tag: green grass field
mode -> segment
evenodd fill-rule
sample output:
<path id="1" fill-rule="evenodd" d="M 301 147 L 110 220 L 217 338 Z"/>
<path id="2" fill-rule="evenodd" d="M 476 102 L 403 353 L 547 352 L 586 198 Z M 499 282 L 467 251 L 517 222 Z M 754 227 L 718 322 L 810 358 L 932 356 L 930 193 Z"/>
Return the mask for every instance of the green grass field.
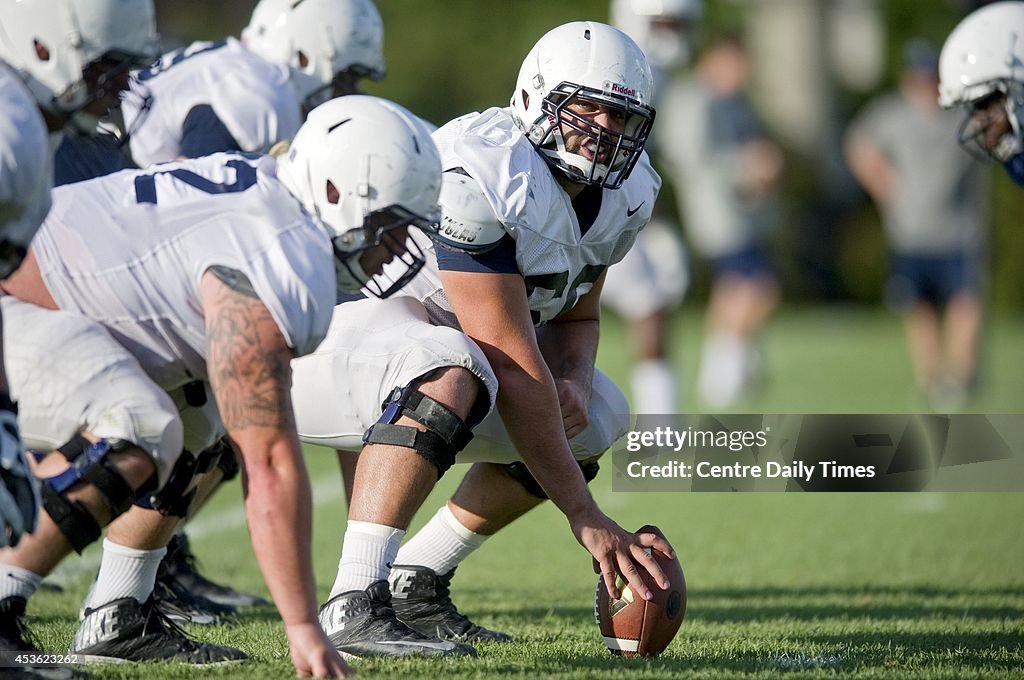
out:
<path id="1" fill-rule="evenodd" d="M 482 623 L 513 633 L 517 643 L 479 646 L 480 658 L 450 661 L 358 662 L 356 666 L 365 678 L 671 678 L 752 676 L 773 677 L 1022 677 L 1024 665 L 1024 494 L 613 494 L 607 474 L 593 484 L 600 505 L 626 527 L 657 523 L 673 541 L 686 571 L 690 604 L 679 637 L 662 657 L 652 660 L 613 659 L 604 649 L 591 613 L 594 583 L 588 556 L 574 543 L 560 514 L 546 506 L 495 538 L 461 567 L 453 588 L 456 603 Z M 762 393 L 742 409 L 754 412 L 911 412 L 921 407 L 910 388 L 910 376 L 896 319 L 875 310 L 788 311 L 775 320 L 765 338 L 766 379 Z M 222 492 L 192 525 L 193 544 L 209 576 L 249 590 L 266 593 L 252 556 L 236 485 Z M 200 672 L 206 677 L 292 677 L 283 631 L 272 608 L 248 612 L 231 625 L 189 628 L 199 638 L 240 647 L 254 658 L 246 665 Z M 970 408 L 980 412 L 1020 412 L 1024 403 L 1024 319 L 990 322 L 984 388 Z M 324 449 L 308 451 L 315 490 L 315 561 L 321 598 L 328 593 L 335 571 L 345 514 L 333 455 Z M 94 549 L 82 559 L 69 559 L 58 574 L 65 593 L 40 592 L 30 604 L 31 625 L 47 649 L 65 650 L 77 624 L 75 615 L 96 564 Z M 629 368 L 622 327 L 610 318 L 602 342 L 600 365 L 622 384 Z M 89 667 L 97 678 L 186 678 L 197 674 L 195 669 L 160 665 Z M 692 377 L 699 338 L 698 316 L 688 311 L 680 318 L 679 341 L 682 371 Z M 416 525 L 439 506 L 461 476 L 457 467 L 441 482 Z"/>

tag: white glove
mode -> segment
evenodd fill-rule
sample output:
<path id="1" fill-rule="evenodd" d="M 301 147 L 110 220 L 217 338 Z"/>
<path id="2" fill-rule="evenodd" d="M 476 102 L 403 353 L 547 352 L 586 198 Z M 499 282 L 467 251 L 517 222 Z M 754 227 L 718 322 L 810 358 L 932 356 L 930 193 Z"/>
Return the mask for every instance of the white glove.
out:
<path id="1" fill-rule="evenodd" d="M 20 437 L 17 419 L 17 408 L 4 395 L 0 395 L 0 545 L 0 547 L 15 546 L 25 532 L 30 533 L 36 529 L 40 504 L 39 485 L 28 464 Z"/>

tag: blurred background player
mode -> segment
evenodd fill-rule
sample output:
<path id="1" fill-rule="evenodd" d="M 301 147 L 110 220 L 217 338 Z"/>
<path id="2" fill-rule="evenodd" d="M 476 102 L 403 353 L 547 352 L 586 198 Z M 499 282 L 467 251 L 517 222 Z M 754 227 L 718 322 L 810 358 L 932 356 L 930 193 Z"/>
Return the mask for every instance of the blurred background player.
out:
<path id="1" fill-rule="evenodd" d="M 333 97 L 358 93 L 360 78 L 378 79 L 384 77 L 383 30 L 380 14 L 371 0 L 262 0 L 255 8 L 240 41 L 230 37 L 216 42 L 197 42 L 164 55 L 157 63 L 132 75 L 131 88 L 120 107 L 133 160 L 141 167 L 182 157 L 197 157 L 228 150 L 263 153 L 294 135 L 305 115 L 319 104 Z M 158 607 L 175 620 L 209 624 L 239 608 L 266 602 L 261 598 L 212 581 L 201 574 L 184 530 L 171 541 L 157 580 Z M 118 169 L 115 155 L 113 161 L 94 145 L 72 148 L 57 160 L 101 174 Z M 218 473 L 230 478 L 237 472 L 223 456 L 224 468 Z"/>
<path id="2" fill-rule="evenodd" d="M 621 261 L 609 270 L 601 301 L 629 322 L 629 335 L 633 364 L 631 379 L 632 411 L 637 414 L 672 414 L 681 412 L 678 382 L 678 364 L 672 360 L 671 321 L 686 291 L 689 277 L 685 252 L 676 221 L 662 199 L 655 208 L 655 216 L 639 235 L 635 244 Z M 655 107 L 660 108 L 659 98 L 665 82 L 672 72 L 688 63 L 693 49 L 693 33 L 703 11 L 703 0 L 613 0 L 611 7 L 611 23 L 635 40 L 648 58 L 655 84 Z M 655 132 L 650 143 L 663 153 L 671 154 L 673 150 L 657 146 L 661 138 Z"/>
<path id="3" fill-rule="evenodd" d="M 765 137 L 755 112 L 744 96 L 750 72 L 749 55 L 740 37 L 730 34 L 713 40 L 700 55 L 693 75 L 672 79 L 664 93 L 659 131 L 662 147 L 668 151 L 663 157 L 674 177 L 691 247 L 711 263 L 711 286 L 704 341 L 697 380 L 697 394 L 704 406 L 720 410 L 731 407 L 752 388 L 759 372 L 758 332 L 777 304 L 779 291 L 769 258 L 767 239 L 775 218 L 775 194 L 784 163 L 780 149 Z"/>
<path id="4" fill-rule="evenodd" d="M 940 104 L 945 107 L 962 107 L 967 113 L 960 130 L 959 141 L 965 148 L 978 150 L 1003 165 L 1009 175 L 1017 184 L 1024 186 L 1024 64 L 1024 2 L 998 2 L 983 7 L 964 18 L 950 34 L 943 47 L 940 60 Z"/>
<path id="5" fill-rule="evenodd" d="M 982 294 L 987 223 L 988 184 L 983 165 L 948 142 L 956 133 L 960 115 L 938 107 L 938 48 L 927 41 L 917 40 L 905 44 L 899 89 L 874 100 L 855 120 L 846 135 L 846 158 L 854 175 L 872 198 L 882 216 L 890 252 L 890 270 L 886 293 L 888 303 L 903 314 L 906 339 L 918 387 L 937 411 L 959 410 L 975 384 L 983 313 Z"/>

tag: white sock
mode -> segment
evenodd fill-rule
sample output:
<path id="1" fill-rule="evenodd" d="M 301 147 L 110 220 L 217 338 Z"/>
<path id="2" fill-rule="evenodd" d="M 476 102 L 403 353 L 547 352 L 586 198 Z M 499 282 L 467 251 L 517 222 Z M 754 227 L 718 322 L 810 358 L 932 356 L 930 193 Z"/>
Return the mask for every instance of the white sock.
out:
<path id="1" fill-rule="evenodd" d="M 403 565 L 415 565 L 429 568 L 439 575 L 446 574 L 456 567 L 473 552 L 480 547 L 489 536 L 470 531 L 457 520 L 446 504 L 432 517 L 430 521 L 403 546 L 398 554 L 396 563 Z"/>
<path id="2" fill-rule="evenodd" d="M 697 384 L 697 392 L 708 407 L 715 408 L 729 408 L 741 397 L 747 384 L 750 343 L 745 338 L 725 333 L 715 333 L 706 340 L 703 349 Z"/>
<path id="3" fill-rule="evenodd" d="M 634 367 L 631 378 L 634 412 L 638 414 L 674 414 L 680 412 L 677 400 L 676 380 L 673 365 L 665 359 L 650 359 L 638 362 Z"/>
<path id="4" fill-rule="evenodd" d="M 161 560 L 166 553 L 166 548 L 151 550 L 140 550 L 117 544 L 106 538 L 103 543 L 103 552 L 99 572 L 85 603 L 86 609 L 94 609 L 119 599 L 131 597 L 140 603 L 145 602 L 153 592 L 158 568 Z"/>
<path id="5" fill-rule="evenodd" d="M 37 589 L 42 579 L 42 576 L 26 569 L 6 564 L 0 564 L 0 600 L 10 597 L 17 596 L 28 600 Z"/>
<path id="6" fill-rule="evenodd" d="M 330 594 L 331 598 L 346 592 L 357 590 L 365 590 L 374 583 L 381 580 L 387 580 L 405 534 L 404 530 L 374 523 L 349 520 L 347 524 L 335 583 Z"/>

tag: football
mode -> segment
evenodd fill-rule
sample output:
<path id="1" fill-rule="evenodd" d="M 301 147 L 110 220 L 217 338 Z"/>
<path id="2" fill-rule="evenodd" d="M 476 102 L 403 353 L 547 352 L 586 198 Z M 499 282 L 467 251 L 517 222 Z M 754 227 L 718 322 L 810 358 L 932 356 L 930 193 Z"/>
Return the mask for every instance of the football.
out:
<path id="1" fill-rule="evenodd" d="M 656 549 L 650 549 L 671 583 L 666 591 L 654 583 L 646 570 L 640 569 L 642 576 L 654 595 L 652 601 L 646 601 L 635 595 L 628 584 L 619 576 L 618 585 L 621 595 L 617 600 L 611 598 L 602 578 L 598 578 L 595 597 L 595 618 L 606 645 L 613 654 L 630 657 L 653 657 L 663 652 L 674 638 L 683 620 L 687 602 L 685 578 L 678 558 L 670 558 Z M 662 531 L 647 524 L 636 533 L 654 533 L 663 536 Z"/>

